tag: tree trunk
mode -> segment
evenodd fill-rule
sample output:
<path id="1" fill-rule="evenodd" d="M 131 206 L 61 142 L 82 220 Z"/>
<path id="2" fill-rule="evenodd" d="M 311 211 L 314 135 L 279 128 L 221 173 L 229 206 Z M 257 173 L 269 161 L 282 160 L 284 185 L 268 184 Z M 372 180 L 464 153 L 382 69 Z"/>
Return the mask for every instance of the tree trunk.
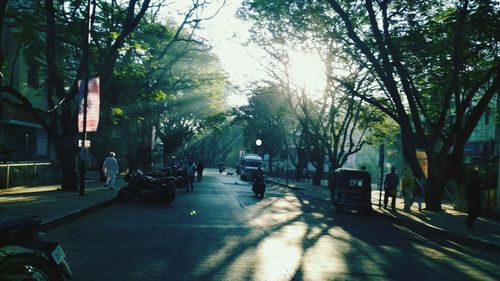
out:
<path id="1" fill-rule="evenodd" d="M 54 144 L 58 157 L 61 167 L 61 186 L 62 190 L 67 191 L 78 191 L 78 186 L 77 168 L 76 164 L 77 162 L 76 155 L 75 146 L 72 138 L 67 138 L 60 136 L 54 139 Z"/>
<path id="2" fill-rule="evenodd" d="M 321 181 L 324 171 L 324 155 L 317 160 L 316 167 L 316 171 L 313 180 L 313 185 L 317 186 L 321 185 Z"/>
<path id="3" fill-rule="evenodd" d="M 274 174 L 273 167 L 272 162 L 273 164 L 273 154 L 269 152 L 269 168 L 268 166 L 269 170 L 269 174 L 272 175 Z"/>
<path id="4" fill-rule="evenodd" d="M 302 177 L 302 170 L 304 169 L 306 160 L 305 157 L 305 153 L 304 149 L 301 148 L 296 151 L 298 152 L 297 163 L 295 173 L 295 179 L 298 181 L 300 181 Z"/>
<path id="5" fill-rule="evenodd" d="M 148 171 L 149 171 L 152 169 L 152 165 L 151 148 L 149 144 L 143 144 L 138 150 L 138 154 L 140 158 L 140 162 L 143 170 Z"/>
<path id="6" fill-rule="evenodd" d="M 433 211 L 442 211 L 441 206 L 443 193 L 446 182 L 446 166 L 447 161 L 446 157 L 440 157 L 438 154 L 427 151 L 428 171 L 428 178 L 427 183 L 425 187 L 425 201 L 427 209 Z"/>

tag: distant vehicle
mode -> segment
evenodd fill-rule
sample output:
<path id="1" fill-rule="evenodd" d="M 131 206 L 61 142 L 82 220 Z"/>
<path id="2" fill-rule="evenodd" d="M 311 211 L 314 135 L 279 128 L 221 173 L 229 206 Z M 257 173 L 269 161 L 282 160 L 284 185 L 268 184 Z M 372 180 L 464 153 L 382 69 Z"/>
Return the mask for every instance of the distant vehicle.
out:
<path id="1" fill-rule="evenodd" d="M 255 154 L 247 154 L 242 157 L 242 158 L 240 162 L 240 178 L 243 180 L 252 180 L 255 178 L 255 174 L 257 171 L 258 167 L 262 167 L 263 161 L 261 157 Z"/>
<path id="2" fill-rule="evenodd" d="M 333 184 L 331 188 L 331 199 L 332 203 L 335 207 L 335 212 L 338 213 L 342 212 L 348 209 L 355 209 L 369 212 L 372 210 L 371 203 L 371 176 L 366 170 L 342 169 L 336 169 L 334 173 Z"/>

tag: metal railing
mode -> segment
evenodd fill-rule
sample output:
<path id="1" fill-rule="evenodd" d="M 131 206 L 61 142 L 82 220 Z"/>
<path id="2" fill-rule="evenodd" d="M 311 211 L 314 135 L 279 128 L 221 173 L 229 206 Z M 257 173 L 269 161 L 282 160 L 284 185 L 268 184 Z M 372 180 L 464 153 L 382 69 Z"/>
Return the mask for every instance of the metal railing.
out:
<path id="1" fill-rule="evenodd" d="M 0 164 L 0 189 L 4 189 L 25 186 L 36 186 L 58 184 L 60 181 L 60 170 L 53 163 L 47 162 L 34 162 L 30 163 L 16 163 Z"/>

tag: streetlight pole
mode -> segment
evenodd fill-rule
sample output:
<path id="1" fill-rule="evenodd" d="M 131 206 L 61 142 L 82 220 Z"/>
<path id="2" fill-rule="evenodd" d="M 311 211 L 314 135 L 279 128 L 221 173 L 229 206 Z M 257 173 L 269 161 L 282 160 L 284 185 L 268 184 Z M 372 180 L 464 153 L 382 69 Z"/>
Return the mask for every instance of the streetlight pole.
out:
<path id="1" fill-rule="evenodd" d="M 83 123 L 82 138 L 80 150 L 80 162 L 79 195 L 82 196 L 85 194 L 85 180 L 86 158 L 86 146 L 87 134 L 86 130 L 87 124 L 87 116 L 88 94 L 89 68 L 89 60 L 90 30 L 90 26 L 91 0 L 88 0 L 87 3 L 86 20 L 87 24 L 85 32 L 85 39 L 83 43 L 83 57 L 84 69 L 83 74 L 84 78 L 82 82 L 83 84 Z"/>
<path id="2" fill-rule="evenodd" d="M 380 144 L 379 151 L 379 164 L 380 170 L 379 189 L 379 209 L 381 209 L 382 201 L 382 187 L 383 183 L 384 161 L 385 152 L 384 144 Z"/>
<path id="3" fill-rule="evenodd" d="M 262 141 L 261 139 L 256 139 L 256 143 L 255 141 L 257 148 L 257 154 L 263 158 L 263 154 L 262 156 L 260 155 L 261 151 Z"/>

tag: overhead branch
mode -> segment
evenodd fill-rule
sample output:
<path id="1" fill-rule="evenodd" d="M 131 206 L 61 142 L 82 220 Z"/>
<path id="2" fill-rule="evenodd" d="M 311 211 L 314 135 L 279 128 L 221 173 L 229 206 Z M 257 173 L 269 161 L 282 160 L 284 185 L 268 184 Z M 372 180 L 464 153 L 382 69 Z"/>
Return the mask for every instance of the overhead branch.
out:
<path id="1" fill-rule="evenodd" d="M 122 24 L 122 30 L 114 42 L 105 56 L 98 71 L 98 74 L 101 78 L 101 84 L 105 85 L 110 78 L 115 65 L 118 55 L 118 51 L 124 44 L 126 39 L 137 26 L 147 10 L 149 6 L 150 0 L 144 0 L 139 10 L 135 16 L 135 6 L 138 0 L 131 0 L 128 5 L 126 18 Z"/>
<path id="2" fill-rule="evenodd" d="M 49 135 L 54 136 L 55 131 L 53 129 L 49 123 L 43 118 L 39 112 L 39 110 L 33 107 L 33 106 L 26 96 L 21 93 L 14 88 L 15 87 L 8 85 L 10 86 L 0 86 L 0 92 L 5 93 L 7 93 L 11 95 L 19 101 L 21 106 L 27 111 L 28 111 L 33 118 L 42 126 Z"/>
<path id="3" fill-rule="evenodd" d="M 384 0 L 384 4 L 381 5 L 383 30 L 384 35 L 388 50 L 391 55 L 392 59 L 392 63 L 395 67 L 397 72 L 407 100 L 415 130 L 420 136 L 424 136 L 425 134 L 424 128 L 420 119 L 421 115 L 419 109 L 418 102 L 420 99 L 420 106 L 421 104 L 421 100 L 420 93 L 412 82 L 411 77 L 407 69 L 404 65 L 398 50 L 393 44 L 389 29 L 389 20 L 387 12 L 387 4 Z M 420 108 L 424 108 L 421 105 Z"/>

